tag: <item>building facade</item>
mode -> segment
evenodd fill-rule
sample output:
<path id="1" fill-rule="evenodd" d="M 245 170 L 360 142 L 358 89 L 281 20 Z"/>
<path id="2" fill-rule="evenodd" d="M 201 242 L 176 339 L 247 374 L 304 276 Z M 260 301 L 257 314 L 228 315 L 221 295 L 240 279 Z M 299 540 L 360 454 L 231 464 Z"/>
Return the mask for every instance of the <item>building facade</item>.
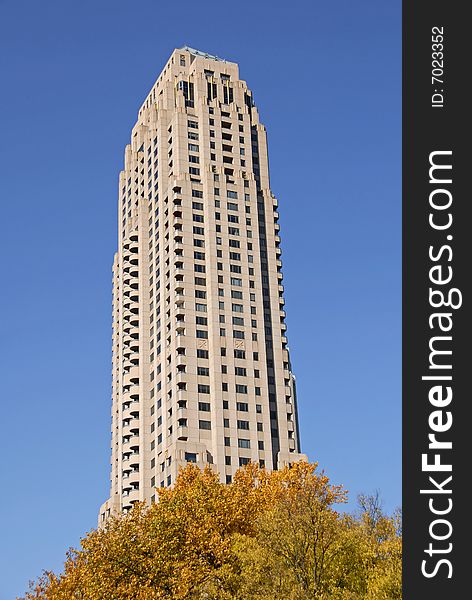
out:
<path id="1" fill-rule="evenodd" d="M 119 178 L 118 249 L 113 262 L 113 318 L 111 483 L 110 498 L 100 508 L 99 523 L 113 513 L 127 512 L 136 501 L 155 502 L 157 487 L 173 485 L 180 467 L 190 462 L 216 469 L 222 481 L 229 483 L 237 469 L 251 460 L 270 470 L 301 459 L 294 380 L 287 346 L 277 201 L 270 190 L 266 134 L 247 84 L 239 78 L 238 65 L 185 47 L 174 51 L 139 111 Z"/>

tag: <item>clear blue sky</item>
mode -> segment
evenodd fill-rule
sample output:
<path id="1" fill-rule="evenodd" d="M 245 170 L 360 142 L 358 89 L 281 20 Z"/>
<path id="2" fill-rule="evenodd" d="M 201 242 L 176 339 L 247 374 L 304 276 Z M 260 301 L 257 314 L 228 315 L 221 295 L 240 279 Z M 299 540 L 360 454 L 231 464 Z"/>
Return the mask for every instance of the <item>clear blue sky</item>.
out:
<path id="1" fill-rule="evenodd" d="M 1 120 L 0 151 L 2 214 L 1 310 L 2 490 L 0 600 L 12 600 L 45 568 L 60 569 L 67 546 L 77 546 L 80 536 L 96 524 L 98 507 L 108 496 L 111 357 L 111 264 L 116 245 L 117 177 L 137 110 L 173 49 L 185 44 L 239 63 L 242 76 L 253 90 L 262 120 L 268 128 L 272 188 L 280 202 L 288 333 L 298 388 L 302 445 L 309 458 L 320 462 L 334 482 L 345 484 L 352 496 L 380 489 L 387 511 L 401 503 L 400 340 L 401 307 L 400 38 L 400 2 L 316 0 L 222 2 L 91 0 L 0 0 Z"/>

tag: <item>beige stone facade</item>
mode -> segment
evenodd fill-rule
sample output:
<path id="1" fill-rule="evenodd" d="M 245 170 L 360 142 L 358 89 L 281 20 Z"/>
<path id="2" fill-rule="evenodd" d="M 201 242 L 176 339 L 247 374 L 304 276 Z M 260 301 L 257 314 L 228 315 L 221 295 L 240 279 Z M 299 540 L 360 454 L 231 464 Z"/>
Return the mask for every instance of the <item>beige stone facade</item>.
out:
<path id="1" fill-rule="evenodd" d="M 271 470 L 300 459 L 294 378 L 291 372 L 285 324 L 278 204 L 270 189 L 266 134 L 246 83 L 239 78 L 238 65 L 185 47 L 174 51 L 143 104 L 126 150 L 124 168 L 119 177 L 119 243 L 113 266 L 113 319 L 111 485 L 110 498 L 100 509 L 99 523 L 115 512 L 127 512 L 135 501 L 154 502 L 158 486 L 172 486 L 180 467 L 190 462 L 213 465 L 223 482 L 229 482 L 238 467 L 252 460 Z"/>

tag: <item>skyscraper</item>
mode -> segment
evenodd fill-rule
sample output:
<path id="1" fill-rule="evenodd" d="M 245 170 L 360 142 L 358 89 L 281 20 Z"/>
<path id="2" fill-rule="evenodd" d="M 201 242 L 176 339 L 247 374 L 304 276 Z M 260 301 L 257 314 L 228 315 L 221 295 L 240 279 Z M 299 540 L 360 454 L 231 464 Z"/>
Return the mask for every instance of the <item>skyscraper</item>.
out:
<path id="1" fill-rule="evenodd" d="M 277 201 L 270 190 L 266 134 L 247 84 L 239 78 L 238 65 L 186 47 L 174 51 L 141 107 L 125 153 L 124 169 L 119 177 L 118 248 L 113 265 L 113 317 L 111 498 L 100 507 L 100 522 L 112 513 L 127 512 L 135 501 L 155 501 L 156 487 L 173 485 L 180 466 L 195 461 L 199 466 L 212 465 L 227 484 L 236 470 L 250 460 L 272 470 L 301 458 L 299 441 L 295 389 L 286 336 Z"/>

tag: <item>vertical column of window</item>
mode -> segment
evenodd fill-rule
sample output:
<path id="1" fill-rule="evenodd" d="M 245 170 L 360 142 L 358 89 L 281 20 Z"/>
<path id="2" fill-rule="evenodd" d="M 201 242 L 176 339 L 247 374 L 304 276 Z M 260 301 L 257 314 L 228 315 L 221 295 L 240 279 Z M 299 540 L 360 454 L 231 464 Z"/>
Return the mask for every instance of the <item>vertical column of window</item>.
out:
<path id="1" fill-rule="evenodd" d="M 234 99 L 234 92 L 232 87 L 230 83 L 230 76 L 225 74 L 221 74 L 221 80 L 223 91 L 223 104 L 229 104 L 233 103 Z"/>
<path id="2" fill-rule="evenodd" d="M 257 198 L 257 208 L 259 248 L 261 271 L 265 341 L 266 353 L 266 363 L 269 397 L 269 405 L 271 428 L 272 456 L 274 469 L 277 465 L 277 456 L 280 449 L 280 438 L 279 417 L 277 407 L 274 362 L 272 319 L 270 296 L 270 280 L 267 256 L 266 219 L 264 198 L 260 186 L 260 173 L 257 130 L 255 126 L 251 127 L 251 142 L 253 166 L 253 170 L 256 182 Z"/>
<path id="3" fill-rule="evenodd" d="M 134 205 L 137 209 L 139 199 L 145 197 L 145 159 L 144 144 L 142 144 L 139 149 L 137 153 L 137 164 L 136 171 L 138 175 L 138 184 L 136 192 L 135 200 Z"/>
<path id="4" fill-rule="evenodd" d="M 225 299 L 222 295 L 218 302 L 219 320 L 219 333 L 221 340 L 220 345 L 221 347 L 220 352 L 222 364 L 221 363 L 222 383 L 222 394 L 223 420 L 225 449 L 225 465 L 226 483 L 231 483 L 232 473 L 233 472 L 231 451 L 234 446 L 230 443 L 231 439 L 231 426 L 229 409 L 230 409 L 230 398 L 234 398 L 234 389 L 229 393 L 227 377 L 228 369 L 228 363 L 232 363 L 232 357 L 228 355 L 228 349 L 226 346 L 226 340 L 223 345 L 223 339 L 226 335 L 226 321 L 231 319 L 231 314 L 228 309 L 231 302 L 231 298 Z M 218 258 L 223 258 L 222 249 L 217 249 Z M 216 267 L 221 270 L 224 264 L 220 261 Z M 220 200 L 216 199 L 215 204 L 220 210 Z M 232 353 L 232 344 L 229 349 Z M 225 316 L 229 314 L 229 319 Z"/>
<path id="5" fill-rule="evenodd" d="M 243 121 L 243 114 L 239 113 L 238 115 L 238 119 L 240 122 L 238 127 L 239 131 L 238 132 L 239 152 L 240 166 L 246 169 L 246 157 L 245 138 L 243 134 L 244 132 L 244 125 L 240 123 Z"/>
<path id="6" fill-rule="evenodd" d="M 208 339 L 208 317 L 206 285 L 207 281 L 207 265 L 205 249 L 204 203 L 202 190 L 193 188 L 191 192 L 193 256 L 194 298 L 193 312 L 195 320 L 196 352 L 196 376 L 197 400 L 198 430 L 211 430 L 210 381 L 210 373 L 208 364 L 209 352 L 205 346 Z"/>
<path id="7" fill-rule="evenodd" d="M 200 176 L 200 167 L 199 146 L 196 142 L 197 140 L 193 140 L 188 142 L 188 150 L 189 172 L 192 181 L 199 181 L 199 179 L 195 179 Z M 188 133 L 193 132 L 197 133 L 197 139 L 198 139 L 198 121 L 194 117 L 187 120 Z M 188 135 L 190 141 L 190 135 L 189 136 Z"/>
<path id="8" fill-rule="evenodd" d="M 207 263 L 205 251 L 205 225 L 203 193 L 200 189 L 192 189 L 193 254 L 193 263 L 195 287 L 195 328 L 197 352 L 197 358 L 204 358 L 208 356 L 207 348 L 198 347 L 207 344 L 208 336 L 208 320 L 206 296 L 207 272 Z M 197 393 L 198 425 L 199 431 L 211 430 L 211 419 L 209 367 L 197 359 Z"/>
<path id="9" fill-rule="evenodd" d="M 217 84 L 216 80 L 214 76 L 214 72 L 210 70 L 204 70 L 204 74 L 207 82 L 207 102 L 211 102 L 217 98 Z"/>
<path id="10" fill-rule="evenodd" d="M 126 169 L 128 176 L 126 183 L 126 196 L 123 196 L 122 212 L 121 231 L 121 239 L 124 239 L 126 236 L 126 225 L 131 215 L 132 189 L 133 191 L 132 182 L 132 174 L 128 164 L 128 166 Z"/>
<path id="11" fill-rule="evenodd" d="M 169 221 L 168 198 L 162 199 L 159 193 L 155 198 L 157 204 L 156 208 L 159 224 L 152 241 L 156 258 L 154 292 L 150 294 L 155 303 L 154 350 L 156 365 L 151 373 L 151 388 L 150 392 L 154 410 L 154 436 L 151 436 L 151 467 L 154 471 L 153 478 L 160 479 L 162 475 L 158 468 L 158 459 L 167 441 L 167 427 L 169 426 L 166 409 L 166 396 L 168 392 L 167 382 L 165 378 L 165 360 L 162 355 L 168 351 L 169 307 L 171 293 L 169 279 L 169 244 L 176 244 L 177 232 L 169 228 Z M 163 157 L 172 157 L 172 126 L 158 119 L 159 140 L 157 146 L 158 167 L 162 170 L 165 165 Z M 164 171 L 165 179 L 161 193 L 166 192 L 166 182 L 169 176 Z M 172 161 L 169 165 L 172 169 Z M 157 485 L 158 481 L 153 481 Z"/>
<path id="12" fill-rule="evenodd" d="M 210 139 L 209 143 L 210 155 L 210 159 L 211 163 L 215 163 L 217 159 L 216 150 L 216 140 L 215 121 L 214 116 L 209 116 L 209 135 Z M 209 115 L 214 115 L 214 108 L 209 106 Z M 212 164 L 212 170 L 215 171 L 216 169 L 216 165 Z"/>
<path id="13" fill-rule="evenodd" d="M 221 128 L 222 148 L 223 154 L 222 158 L 224 175 L 227 183 L 234 184 L 234 158 L 232 154 L 233 148 L 232 144 L 233 140 L 233 124 L 230 119 L 230 113 L 221 110 Z"/>
<path id="14" fill-rule="evenodd" d="M 158 198 L 159 182 L 159 176 L 158 169 L 159 165 L 158 148 L 158 140 L 157 136 L 152 139 L 152 143 L 150 139 L 147 149 L 147 161 L 146 165 L 147 169 L 147 194 L 150 202 L 157 202 Z"/>
<path id="15" fill-rule="evenodd" d="M 159 241 L 160 228 L 159 213 L 159 146 L 156 125 L 150 122 L 149 126 L 150 130 L 146 153 L 147 157 L 148 181 L 147 185 L 148 203 L 148 220 L 149 228 L 147 244 L 149 284 L 148 293 L 144 301 L 148 310 L 149 344 L 149 360 L 146 375 L 149 375 L 149 382 L 143 390 L 146 405 L 143 411 L 145 416 L 143 426 L 145 434 L 144 441 L 144 456 L 143 461 L 147 461 L 144 475 L 148 477 L 144 481 L 144 500 L 149 494 L 151 502 L 155 502 L 155 496 L 153 492 L 155 485 L 155 478 L 154 474 L 155 460 L 156 440 L 158 433 L 156 410 L 156 386 L 161 384 L 156 377 L 160 369 L 160 365 L 156 366 L 160 353 L 160 302 L 159 298 L 160 278 L 160 264 Z M 147 476 L 147 467 L 150 462 L 151 476 Z"/>
<path id="16" fill-rule="evenodd" d="M 139 431 L 140 400 L 139 355 L 140 346 L 139 323 L 139 239 L 137 233 L 133 233 L 125 242 L 123 246 L 121 270 L 122 274 L 122 330 L 123 340 L 122 363 L 122 400 L 121 412 L 122 420 L 121 427 L 122 437 L 121 441 L 122 447 L 122 485 L 123 507 L 125 512 L 130 509 L 132 504 L 136 499 L 132 497 L 133 492 L 139 489 L 139 476 L 131 475 L 139 472 L 140 460 Z"/>
<path id="17" fill-rule="evenodd" d="M 175 421 L 175 435 L 176 439 L 184 441 L 188 440 L 187 392 L 186 364 L 184 360 L 179 360 L 179 355 L 174 355 L 168 365 L 170 369 L 168 376 L 169 381 L 173 378 L 176 397 L 173 403 L 173 409 Z M 187 311 L 185 302 L 174 302 L 174 325 L 176 334 L 181 340 L 183 336 L 188 336 Z M 173 267 L 175 286 L 183 285 L 187 279 L 188 275 L 185 270 L 183 248 L 179 247 L 174 249 L 173 257 L 174 263 Z M 173 224 L 182 227 L 178 230 L 183 235 L 183 206 L 185 194 L 178 188 L 174 188 L 174 217 L 181 221 Z M 179 342 L 176 347 L 185 347 L 187 343 Z"/>
<path id="18" fill-rule="evenodd" d="M 237 365 L 234 356 L 245 356 L 245 349 L 247 334 L 248 325 L 243 315 L 243 279 L 243 275 L 241 263 L 241 242 L 239 238 L 244 235 L 244 229 L 241 233 L 238 211 L 238 192 L 227 188 L 225 212 L 228 229 L 229 262 L 231 293 L 229 318 L 231 322 L 233 342 L 232 346 L 234 370 L 234 387 L 233 391 L 235 400 L 236 417 L 235 430 L 236 439 L 233 443 L 236 449 L 237 464 L 233 467 L 237 468 L 249 462 L 250 458 L 247 454 L 251 449 L 251 439 L 250 422 L 247 414 L 240 414 L 248 412 L 248 396 L 250 392 L 248 384 L 246 367 Z M 230 141 L 227 133 L 226 140 Z M 229 178 L 227 173 L 227 183 Z"/>
<path id="19" fill-rule="evenodd" d="M 165 349 L 165 360 L 162 378 L 165 388 L 163 395 L 165 402 L 163 407 L 164 429 L 163 427 L 164 448 L 170 447 L 174 438 L 174 414 L 173 405 L 174 395 L 172 372 L 172 349 L 175 343 L 178 347 L 183 344 L 183 337 L 185 333 L 185 327 L 177 328 L 174 322 L 175 306 L 175 295 L 178 290 L 184 292 L 183 277 L 175 272 L 174 261 L 174 254 L 170 247 L 170 230 L 175 239 L 178 234 L 182 239 L 183 231 L 181 210 L 174 210 L 174 203 L 169 211 L 169 198 L 167 195 L 164 199 L 163 211 L 164 227 L 164 282 L 166 299 L 165 304 L 165 334 L 166 338 Z M 181 188 L 172 188 L 172 200 L 180 198 Z M 168 146 L 172 152 L 172 138 L 168 138 Z M 172 133 L 171 126 L 168 133 Z"/>
<path id="20" fill-rule="evenodd" d="M 207 322 L 208 315 L 207 308 L 207 295 L 206 290 L 196 287 L 194 292 L 195 298 L 195 309 L 197 333 L 196 367 L 198 424 L 199 430 L 211 430 L 211 417 L 210 388 L 209 349 L 199 347 L 198 339 L 207 339 L 209 333 L 201 325 Z M 197 242 L 197 244 L 195 252 L 197 256 L 196 260 L 202 260 L 201 255 L 203 254 L 204 246 L 198 238 L 194 238 L 194 243 Z M 206 333 L 198 333 L 199 331 Z"/>
<path id="21" fill-rule="evenodd" d="M 119 388 L 120 380 L 120 363 L 122 347 L 121 339 L 119 306 L 121 291 L 119 287 L 119 265 L 118 254 L 115 254 L 113 269 L 113 281 L 112 304 L 113 313 L 112 338 L 112 414 L 111 447 L 111 498 L 118 494 L 118 473 L 121 466 L 121 459 L 119 455 L 121 446 L 119 439 L 119 427 L 120 409 L 119 402 L 120 392 Z"/>
<path id="22" fill-rule="evenodd" d="M 182 80 L 177 83 L 177 89 L 182 91 L 185 101 L 185 107 L 194 107 L 195 102 L 194 91 L 194 82 Z"/>

